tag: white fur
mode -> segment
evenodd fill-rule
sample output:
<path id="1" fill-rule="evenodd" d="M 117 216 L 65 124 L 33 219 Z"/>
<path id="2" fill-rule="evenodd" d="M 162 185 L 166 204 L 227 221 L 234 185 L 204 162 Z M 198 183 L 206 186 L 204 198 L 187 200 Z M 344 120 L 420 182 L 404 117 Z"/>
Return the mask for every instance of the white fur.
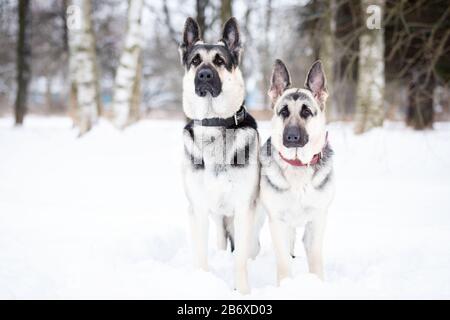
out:
<path id="1" fill-rule="evenodd" d="M 222 93 L 218 96 L 214 98 L 209 94 L 206 98 L 196 95 L 194 82 L 195 76 L 195 69 L 191 68 L 185 75 L 183 79 L 183 109 L 187 117 L 197 120 L 201 119 L 218 117 L 227 118 L 233 115 L 239 108 L 242 104 L 244 100 L 245 91 L 243 78 L 240 70 L 236 69 L 231 72 L 226 71 L 226 70 L 219 73 L 222 83 Z"/>

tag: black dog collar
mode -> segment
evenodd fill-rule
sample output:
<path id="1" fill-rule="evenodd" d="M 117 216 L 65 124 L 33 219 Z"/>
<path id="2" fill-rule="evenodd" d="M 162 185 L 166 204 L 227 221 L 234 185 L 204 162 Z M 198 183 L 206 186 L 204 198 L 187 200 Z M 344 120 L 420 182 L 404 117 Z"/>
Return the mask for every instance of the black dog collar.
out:
<path id="1" fill-rule="evenodd" d="M 247 115 L 247 113 L 244 104 L 242 104 L 242 105 L 238 111 L 231 117 L 227 118 L 213 118 L 198 120 L 193 120 L 194 124 L 197 125 L 209 127 L 224 127 L 229 128 L 236 127 L 244 121 Z"/>

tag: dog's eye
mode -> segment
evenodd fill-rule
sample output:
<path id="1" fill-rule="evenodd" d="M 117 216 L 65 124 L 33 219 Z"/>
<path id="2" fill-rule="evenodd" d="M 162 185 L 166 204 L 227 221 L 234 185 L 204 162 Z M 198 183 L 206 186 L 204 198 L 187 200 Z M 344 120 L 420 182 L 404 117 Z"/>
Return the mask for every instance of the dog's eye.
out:
<path id="1" fill-rule="evenodd" d="M 279 115 L 284 118 L 285 118 L 289 117 L 290 113 L 287 105 L 284 105 L 280 111 L 279 110 Z"/>
<path id="2" fill-rule="evenodd" d="M 214 61 L 213 61 L 216 66 L 221 66 L 225 64 L 225 61 L 218 55 L 216 55 L 214 59 Z"/>
<path id="3" fill-rule="evenodd" d="M 197 66 L 201 63 L 201 59 L 199 55 L 196 55 L 192 60 L 192 64 L 195 66 Z"/>
<path id="4" fill-rule="evenodd" d="M 300 116 L 303 118 L 307 118 L 313 115 L 312 114 L 312 113 L 310 109 L 305 105 L 304 106 L 303 104 L 302 109 L 300 113 Z"/>

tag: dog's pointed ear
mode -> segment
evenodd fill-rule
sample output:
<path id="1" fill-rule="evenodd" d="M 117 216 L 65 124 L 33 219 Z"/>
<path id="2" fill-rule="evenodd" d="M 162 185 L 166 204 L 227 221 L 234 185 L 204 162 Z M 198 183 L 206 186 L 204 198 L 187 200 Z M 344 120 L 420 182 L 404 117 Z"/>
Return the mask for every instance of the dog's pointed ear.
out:
<path id="1" fill-rule="evenodd" d="M 241 44 L 240 33 L 237 21 L 234 17 L 231 17 L 224 25 L 223 29 L 222 40 L 226 45 L 230 51 L 235 60 L 234 62 L 237 66 L 239 63 L 242 46 L 241 48 Z"/>
<path id="2" fill-rule="evenodd" d="M 193 18 L 189 17 L 186 20 L 184 27 L 182 43 L 180 44 L 179 48 L 182 64 L 186 64 L 186 59 L 189 52 L 192 48 L 195 43 L 200 40 L 200 29 L 198 23 Z"/>
<path id="3" fill-rule="evenodd" d="M 273 105 L 275 105 L 276 100 L 281 96 L 286 89 L 290 87 L 291 83 L 290 75 L 288 70 L 285 64 L 281 60 L 277 59 L 275 62 L 272 73 L 270 86 L 268 94 L 271 99 Z"/>
<path id="4" fill-rule="evenodd" d="M 306 78 L 305 87 L 311 91 L 316 99 L 319 103 L 322 110 L 324 109 L 326 100 L 328 96 L 327 87 L 327 83 L 325 75 L 323 71 L 322 63 L 318 59 L 311 67 Z"/>

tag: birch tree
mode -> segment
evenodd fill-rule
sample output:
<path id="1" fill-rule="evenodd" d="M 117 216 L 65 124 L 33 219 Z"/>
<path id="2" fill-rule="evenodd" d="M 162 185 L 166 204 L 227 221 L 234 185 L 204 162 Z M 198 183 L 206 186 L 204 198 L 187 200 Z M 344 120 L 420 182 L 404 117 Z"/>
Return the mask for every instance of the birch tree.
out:
<path id="1" fill-rule="evenodd" d="M 143 6 L 143 0 L 129 0 L 128 17 L 128 24 L 124 47 L 121 56 L 115 79 L 115 85 L 113 99 L 113 108 L 115 115 L 114 123 L 118 128 L 122 128 L 139 118 L 140 105 L 140 101 L 139 97 L 140 93 L 140 63 L 141 51 L 143 39 L 141 29 L 141 25 Z"/>
<path id="2" fill-rule="evenodd" d="M 364 0 L 361 2 L 363 22 L 367 24 L 359 38 L 359 55 L 358 76 L 356 106 L 356 118 L 355 133 L 362 133 L 374 128 L 382 125 L 384 116 L 383 103 L 384 105 L 384 89 L 385 85 L 384 70 L 384 42 L 383 29 L 381 26 L 381 18 L 384 7 L 384 0 Z"/>
<path id="3" fill-rule="evenodd" d="M 17 52 L 17 93 L 15 105 L 15 122 L 17 126 L 22 124 L 27 110 L 28 90 L 31 74 L 31 68 L 30 64 L 31 57 L 30 34 L 30 0 L 19 0 L 18 7 L 19 12 L 18 17 L 19 28 L 18 29 Z"/>
<path id="4" fill-rule="evenodd" d="M 91 12 L 91 0 L 73 0 L 72 4 L 68 9 L 68 21 L 67 19 L 69 34 L 69 59 L 70 77 L 72 81 L 72 90 L 73 98 L 77 106 L 77 114 L 80 136 L 90 130 L 97 120 L 101 110 L 100 101 L 98 76 L 96 62 L 95 39 L 92 27 Z"/>

